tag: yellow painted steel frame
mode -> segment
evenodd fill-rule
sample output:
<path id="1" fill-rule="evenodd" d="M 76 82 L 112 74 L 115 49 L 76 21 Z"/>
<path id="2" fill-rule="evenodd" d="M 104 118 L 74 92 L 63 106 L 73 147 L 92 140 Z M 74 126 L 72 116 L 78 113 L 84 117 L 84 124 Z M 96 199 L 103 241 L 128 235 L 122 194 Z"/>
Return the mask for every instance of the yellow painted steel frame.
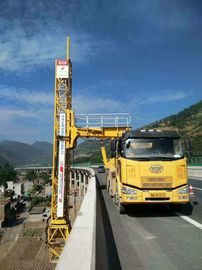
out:
<path id="1" fill-rule="evenodd" d="M 57 205 L 58 183 L 58 169 L 59 141 L 64 139 L 59 137 L 59 131 L 60 125 L 59 120 L 60 112 L 65 113 L 67 119 L 72 106 L 72 67 L 69 55 L 67 55 L 67 59 L 69 68 L 69 78 L 57 78 L 56 73 L 56 62 L 55 65 L 55 89 L 54 112 L 54 130 L 53 153 L 53 160 L 52 183 L 52 190 L 51 213 L 51 220 L 48 229 L 48 240 L 50 260 L 57 259 L 60 255 L 62 249 L 68 237 L 69 233 L 69 223 L 68 200 L 69 179 L 70 163 L 70 155 L 68 147 L 66 152 L 65 179 L 65 184 L 64 197 L 65 203 L 63 217 L 61 218 L 57 218 Z M 69 48 L 69 44 L 70 40 L 68 38 L 68 44 L 67 48 Z"/>
<path id="2" fill-rule="evenodd" d="M 72 109 L 72 67 L 69 55 L 70 42 L 68 39 L 67 50 L 67 57 L 69 68 L 69 78 L 62 79 L 58 79 L 55 73 L 55 90 L 54 113 L 54 131 L 53 154 L 52 188 L 51 215 L 51 219 L 50 224 L 48 228 L 48 240 L 50 259 L 51 261 L 55 259 L 59 258 L 60 254 L 69 235 L 69 205 L 68 207 L 69 200 L 68 196 L 69 192 L 70 158 L 70 150 L 76 146 L 76 142 L 77 138 L 82 137 L 89 138 L 91 137 L 103 139 L 104 138 L 114 138 L 121 137 L 123 132 L 130 129 L 129 127 L 112 127 L 90 128 L 92 127 L 84 128 L 77 128 L 75 125 L 75 118 L 74 113 Z M 58 183 L 58 156 L 59 140 L 65 140 L 66 154 L 65 179 L 65 192 L 64 213 L 63 218 L 57 218 L 57 205 Z M 66 129 L 65 136 L 61 138 L 58 134 L 59 134 L 59 116 L 60 112 L 65 113 L 66 117 Z"/>

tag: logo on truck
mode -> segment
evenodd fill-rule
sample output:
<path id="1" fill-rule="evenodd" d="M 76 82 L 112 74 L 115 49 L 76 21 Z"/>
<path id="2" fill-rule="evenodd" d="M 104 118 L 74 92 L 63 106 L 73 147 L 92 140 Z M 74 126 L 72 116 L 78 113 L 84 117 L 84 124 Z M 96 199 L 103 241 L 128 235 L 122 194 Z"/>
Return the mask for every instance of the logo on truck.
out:
<path id="1" fill-rule="evenodd" d="M 151 166 L 150 166 L 149 170 L 151 171 L 149 172 L 156 173 L 161 173 L 163 170 L 163 166 L 159 165 L 153 165 Z"/>

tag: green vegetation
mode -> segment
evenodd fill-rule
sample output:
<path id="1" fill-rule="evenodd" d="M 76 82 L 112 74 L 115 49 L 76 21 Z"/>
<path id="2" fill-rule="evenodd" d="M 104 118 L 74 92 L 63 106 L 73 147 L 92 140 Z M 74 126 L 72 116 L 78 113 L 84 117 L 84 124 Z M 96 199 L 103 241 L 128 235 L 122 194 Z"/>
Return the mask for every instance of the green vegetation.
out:
<path id="1" fill-rule="evenodd" d="M 201 101 L 197 103 L 188 108 L 187 108 L 175 115 L 170 116 L 155 122 L 145 127 L 146 128 L 155 128 L 170 129 L 174 129 L 178 131 L 182 137 L 191 139 L 193 150 L 193 154 L 196 155 L 201 155 L 202 153 L 202 101 Z"/>
<path id="2" fill-rule="evenodd" d="M 33 171 L 29 171 L 28 173 L 27 171 L 26 178 L 27 179 L 30 181 L 34 181 L 33 180 L 37 179 L 37 174 Z"/>
<path id="3" fill-rule="evenodd" d="M 202 101 L 201 101 L 187 108 L 175 115 L 172 115 L 165 118 L 157 121 L 145 127 L 146 128 L 150 128 L 173 129 L 177 130 L 181 136 L 186 137 L 191 139 L 193 150 L 194 155 L 202 155 Z M 52 166 L 52 144 L 45 142 L 37 142 L 32 145 L 21 143 L 9 141 L 2 141 L 0 144 L 0 165 L 6 164 L 8 161 L 14 166 Z M 77 146 L 74 150 L 71 155 L 72 164 L 90 162 L 94 164 L 98 163 L 102 163 L 102 161 L 100 149 L 101 145 L 100 141 L 87 140 Z M 104 144 L 109 152 L 109 140 L 104 140 Z M 46 175 L 44 177 L 45 182 L 49 180 Z"/>
<path id="4" fill-rule="evenodd" d="M 103 163 L 101 153 L 101 142 L 98 140 L 93 140 L 95 141 L 89 140 L 84 141 L 84 142 L 77 146 L 77 148 L 73 151 L 71 161 L 72 159 L 72 164 L 83 163 L 91 162 L 93 164 L 98 164 Z M 107 139 L 108 140 L 104 140 L 104 145 L 109 153 L 109 140 Z"/>
<path id="5" fill-rule="evenodd" d="M 47 207 L 45 206 L 50 206 L 51 198 L 52 197 L 43 198 L 45 197 L 38 196 L 37 197 L 33 197 L 31 201 L 31 208 L 35 206 L 42 206 Z"/>
<path id="6" fill-rule="evenodd" d="M 12 190 L 5 190 L 4 195 L 4 196 L 8 198 L 12 198 L 14 196 L 15 192 Z"/>
<path id="7" fill-rule="evenodd" d="M 174 129 L 178 131 L 182 137 L 189 138 L 191 139 L 193 150 L 193 155 L 202 155 L 202 100 L 188 108 L 187 108 L 175 115 L 172 115 L 165 118 L 157 121 L 143 128 L 151 128 L 158 129 L 156 128 L 165 129 Z M 98 163 L 102 162 L 100 150 L 101 145 L 99 141 L 98 142 L 84 141 L 74 150 L 74 154 L 72 156 L 72 163 L 79 163 L 92 161 L 90 162 L 94 163 Z M 105 140 L 105 145 L 107 149 L 109 155 L 109 140 Z"/>
<path id="8" fill-rule="evenodd" d="M 44 184 L 46 184 L 50 183 L 51 185 L 51 179 L 49 175 L 50 174 L 44 173 L 40 174 L 39 173 L 38 178 L 39 178 L 43 180 L 44 182 Z"/>
<path id="9" fill-rule="evenodd" d="M 83 157 L 77 157 L 72 160 L 72 164 L 83 163 L 89 163 L 87 162 L 96 163 L 94 164 L 98 163 L 102 163 L 102 159 L 101 155 L 100 150 L 95 149 L 90 151 L 92 152 L 87 154 L 89 155 L 87 155 Z"/>
<path id="10" fill-rule="evenodd" d="M 14 169 L 9 163 L 5 163 L 4 165 L 0 166 L 0 185 L 2 185 L 6 186 L 6 183 L 7 181 L 11 181 L 15 182 L 16 180 L 17 173 Z"/>
<path id="11" fill-rule="evenodd" d="M 35 194 L 37 192 L 41 192 L 42 188 L 42 186 L 38 184 L 35 184 L 33 185 L 32 194 Z"/>
<path id="12" fill-rule="evenodd" d="M 51 166 L 52 162 L 52 144 L 45 142 L 37 142 L 32 145 L 24 143 L 17 142 L 11 141 L 1 141 L 0 144 L 0 164 L 5 163 L 5 160 L 9 161 L 12 165 L 16 167 L 25 166 Z"/>
<path id="13" fill-rule="evenodd" d="M 48 173 L 40 173 L 38 174 L 32 170 L 32 171 L 27 172 L 25 178 L 26 179 L 30 181 L 39 180 L 39 179 L 43 180 L 44 184 L 46 184 L 51 183 L 51 179 Z"/>

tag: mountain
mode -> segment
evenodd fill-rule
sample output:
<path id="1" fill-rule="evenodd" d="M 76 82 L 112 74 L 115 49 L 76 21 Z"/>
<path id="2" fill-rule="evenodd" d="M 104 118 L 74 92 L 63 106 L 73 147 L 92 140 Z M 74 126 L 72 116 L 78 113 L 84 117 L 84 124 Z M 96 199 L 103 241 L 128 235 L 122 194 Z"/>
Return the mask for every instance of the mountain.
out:
<path id="1" fill-rule="evenodd" d="M 202 101 L 199 101 L 199 102 L 185 109 L 174 115 L 172 115 L 157 121 L 143 128 L 151 128 L 158 129 L 156 128 L 167 129 L 173 129 L 177 130 L 182 137 L 191 139 L 192 145 L 194 155 L 197 155 L 202 154 Z"/>
<path id="2" fill-rule="evenodd" d="M 141 128 L 142 129 L 146 128 L 155 129 L 162 129 L 166 130 L 172 129 L 177 130 L 182 137 L 189 138 L 191 139 L 193 150 L 193 154 L 196 155 L 202 154 L 202 101 L 199 102 L 185 109 L 174 115 L 171 115 Z M 102 162 L 100 148 L 101 145 L 98 141 L 97 143 L 89 141 L 85 141 L 78 146 L 74 151 L 73 160 L 76 163 L 84 162 L 89 161 L 96 162 Z M 109 149 L 109 141 L 106 141 L 108 151 Z"/>
<path id="3" fill-rule="evenodd" d="M 14 167 L 23 166 L 51 166 L 52 162 L 52 144 L 45 142 L 37 142 L 32 145 L 25 143 L 17 142 L 13 141 L 9 141 L 5 140 L 7 141 L 1 141 L 0 144 L 0 164 L 2 164 L 6 162 L 7 161 L 13 165 Z"/>
<path id="4" fill-rule="evenodd" d="M 71 154 L 73 164 L 74 163 L 80 163 L 92 161 L 90 162 L 95 163 L 102 163 L 101 150 L 101 142 L 98 140 L 94 140 L 90 139 L 92 140 L 86 140 L 78 145 L 72 152 L 72 156 Z M 103 142 L 107 149 L 108 151 L 109 149 L 109 140 L 104 140 Z"/>
<path id="5" fill-rule="evenodd" d="M 8 161 L 8 160 L 4 155 L 0 153 L 0 165 L 3 165 L 7 163 Z"/>
<path id="6" fill-rule="evenodd" d="M 190 138 L 192 143 L 194 155 L 202 154 L 202 101 L 201 101 L 193 105 L 174 115 L 171 115 L 148 125 L 142 128 L 151 128 L 158 129 L 156 128 L 167 129 L 175 129 L 184 137 Z M 21 166 L 52 166 L 52 144 L 45 142 L 36 142 L 31 145 L 29 144 L 11 141 L 0 141 L 0 165 L 9 161 L 14 167 Z M 86 140 L 79 144 L 71 153 L 72 163 L 79 163 L 91 161 L 93 163 L 98 163 L 102 162 L 101 154 L 100 150 L 101 144 L 99 140 Z M 104 144 L 109 152 L 109 140 L 104 140 Z"/>
<path id="7" fill-rule="evenodd" d="M 52 159 L 52 155 L 53 145 L 50 143 L 42 141 L 41 142 L 37 141 L 38 142 L 33 143 L 32 146 L 37 149 L 44 153 L 45 154 L 49 155 L 50 156 L 48 157 Z"/>

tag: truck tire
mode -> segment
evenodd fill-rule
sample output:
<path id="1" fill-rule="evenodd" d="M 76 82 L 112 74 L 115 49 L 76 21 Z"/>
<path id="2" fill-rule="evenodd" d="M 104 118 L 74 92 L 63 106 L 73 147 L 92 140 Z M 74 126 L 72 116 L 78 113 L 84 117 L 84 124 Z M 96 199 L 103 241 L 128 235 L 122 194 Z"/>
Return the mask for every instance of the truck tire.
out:
<path id="1" fill-rule="evenodd" d="M 126 214 L 126 206 L 120 203 L 119 204 L 119 213 L 122 214 Z"/>
<path id="2" fill-rule="evenodd" d="M 172 211 L 176 212 L 180 212 L 181 213 L 183 208 L 183 204 L 171 204 L 170 207 Z"/>
<path id="3" fill-rule="evenodd" d="M 185 204 L 177 204 L 171 205 L 171 207 L 172 211 L 181 213 L 187 215 L 191 215 L 193 210 L 193 205 L 189 202 Z"/>

